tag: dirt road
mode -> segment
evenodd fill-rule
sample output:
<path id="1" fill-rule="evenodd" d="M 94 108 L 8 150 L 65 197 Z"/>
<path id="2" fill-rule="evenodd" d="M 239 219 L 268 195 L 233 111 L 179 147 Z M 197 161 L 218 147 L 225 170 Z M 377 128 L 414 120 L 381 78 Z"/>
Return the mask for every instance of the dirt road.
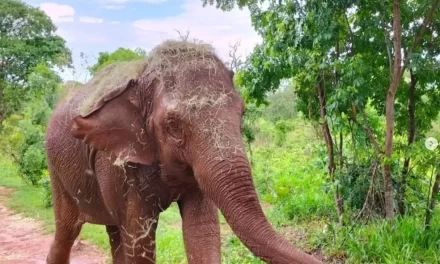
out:
<path id="1" fill-rule="evenodd" d="M 45 259 L 53 239 L 53 234 L 49 235 L 42 235 L 42 229 L 40 224 L 33 219 L 27 218 L 13 212 L 3 205 L 0 198 L 0 264 L 46 264 Z M 72 250 L 71 257 L 71 264 L 106 264 L 106 256 L 94 247 L 87 244 L 81 240 L 81 243 L 75 245 Z M 11 191 L 0 187 L 0 196 L 8 195 L 6 194 Z"/>

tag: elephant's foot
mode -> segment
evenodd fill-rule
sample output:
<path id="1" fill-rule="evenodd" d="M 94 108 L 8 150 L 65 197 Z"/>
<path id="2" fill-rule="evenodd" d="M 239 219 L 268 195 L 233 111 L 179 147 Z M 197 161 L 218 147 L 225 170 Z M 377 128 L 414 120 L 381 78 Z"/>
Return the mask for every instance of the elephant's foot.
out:
<path id="1" fill-rule="evenodd" d="M 112 260 L 112 264 L 124 264 L 125 262 L 125 257 L 124 250 L 123 246 L 121 242 L 121 235 L 118 227 L 116 226 L 106 226 L 106 230 L 109 236 L 110 245 L 111 245 Z"/>
<path id="2" fill-rule="evenodd" d="M 70 253 L 74 240 L 61 241 L 57 239 L 55 239 L 52 244 L 50 250 L 50 251 L 46 259 L 47 264 L 67 264 L 71 263 L 69 261 Z"/>

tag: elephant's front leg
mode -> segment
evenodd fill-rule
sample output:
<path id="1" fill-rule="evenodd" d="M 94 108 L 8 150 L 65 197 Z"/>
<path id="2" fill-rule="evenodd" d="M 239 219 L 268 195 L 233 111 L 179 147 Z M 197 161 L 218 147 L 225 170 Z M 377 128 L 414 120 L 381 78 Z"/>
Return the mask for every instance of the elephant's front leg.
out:
<path id="1" fill-rule="evenodd" d="M 219 222 L 217 213 L 217 209 L 213 202 L 207 198 L 206 199 L 199 189 L 190 192 L 178 202 L 183 223 L 183 234 L 187 258 L 189 264 L 221 264 L 221 254 L 220 247 L 221 247 Z"/>
<path id="2" fill-rule="evenodd" d="M 131 199 L 127 206 L 126 220 L 120 228 L 120 233 L 125 256 L 125 263 L 129 264 L 134 263 L 143 263 L 154 264 L 156 259 L 155 252 L 156 247 L 155 240 L 156 230 L 158 223 L 158 218 L 159 214 L 153 209 L 144 207 L 146 206 L 139 202 L 135 199 Z"/>
<path id="3" fill-rule="evenodd" d="M 158 218 L 156 217 L 132 217 L 135 218 L 121 227 L 121 233 L 125 256 L 125 263 L 143 263 L 154 264 L 156 259 L 155 254 L 155 235 L 157 226 Z"/>

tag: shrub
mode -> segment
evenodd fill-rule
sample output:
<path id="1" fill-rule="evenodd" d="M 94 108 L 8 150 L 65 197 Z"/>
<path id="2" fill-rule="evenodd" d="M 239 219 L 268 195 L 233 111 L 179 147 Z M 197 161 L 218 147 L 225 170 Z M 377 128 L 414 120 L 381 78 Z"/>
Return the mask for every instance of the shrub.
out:
<path id="1" fill-rule="evenodd" d="M 39 182 L 39 183 L 41 186 L 43 194 L 43 204 L 45 208 L 49 208 L 53 206 L 52 193 L 51 185 L 50 182 L 50 178 L 47 170 L 44 170 L 44 172 L 42 176 L 42 178 Z"/>
<path id="2" fill-rule="evenodd" d="M 335 213 L 332 202 L 332 196 L 327 187 L 325 167 L 321 166 L 313 166 L 311 157 L 304 154 L 310 150 L 310 145 L 316 143 L 307 128 L 298 123 L 296 129 L 290 133 L 286 133 L 293 127 L 293 120 L 283 120 L 277 122 L 278 128 L 271 127 L 268 123 L 260 122 L 265 124 L 258 136 L 259 138 L 263 133 L 266 135 L 277 130 L 285 134 L 286 142 L 283 146 L 277 147 L 264 145 L 255 147 L 255 163 L 253 168 L 255 183 L 259 196 L 266 202 L 275 205 L 276 210 L 287 220 L 291 220 L 295 218 L 300 218 L 304 219 L 317 218 Z"/>
<path id="3" fill-rule="evenodd" d="M 3 121 L 3 128 L 0 145 L 4 152 L 11 156 L 18 165 L 21 175 L 26 182 L 33 185 L 37 185 L 46 167 L 46 159 L 44 147 L 44 138 L 45 126 L 51 111 L 47 103 L 39 101 L 35 101 L 27 105 L 22 115 L 12 115 Z"/>
<path id="4" fill-rule="evenodd" d="M 29 182 L 33 185 L 37 185 L 39 181 L 40 181 L 42 177 L 42 173 L 46 167 L 46 159 L 44 151 L 40 145 L 41 144 L 35 144 L 30 146 L 24 152 L 19 163 L 21 172 L 25 180 Z"/>
<path id="5" fill-rule="evenodd" d="M 287 133 L 292 130 L 294 129 L 294 127 L 293 120 L 280 120 L 275 123 L 275 136 L 274 134 L 275 143 L 279 146 L 283 145 L 287 138 Z"/>

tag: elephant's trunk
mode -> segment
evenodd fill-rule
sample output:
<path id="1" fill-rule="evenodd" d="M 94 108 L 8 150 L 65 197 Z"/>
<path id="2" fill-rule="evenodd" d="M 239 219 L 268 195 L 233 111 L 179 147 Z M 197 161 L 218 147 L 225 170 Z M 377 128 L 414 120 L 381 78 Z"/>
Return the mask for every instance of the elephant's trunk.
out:
<path id="1" fill-rule="evenodd" d="M 268 263 L 287 264 L 315 264 L 322 263 L 313 257 L 297 249 L 286 240 L 278 234 L 275 231 L 267 220 L 259 203 L 252 179 L 250 167 L 247 158 L 243 155 L 236 155 L 231 158 L 221 161 L 208 160 L 198 163 L 203 165 L 195 166 L 194 169 L 195 174 L 201 188 L 215 203 L 220 209 L 234 232 L 249 250 L 257 256 Z M 200 157 L 199 161 L 207 158 Z"/>

